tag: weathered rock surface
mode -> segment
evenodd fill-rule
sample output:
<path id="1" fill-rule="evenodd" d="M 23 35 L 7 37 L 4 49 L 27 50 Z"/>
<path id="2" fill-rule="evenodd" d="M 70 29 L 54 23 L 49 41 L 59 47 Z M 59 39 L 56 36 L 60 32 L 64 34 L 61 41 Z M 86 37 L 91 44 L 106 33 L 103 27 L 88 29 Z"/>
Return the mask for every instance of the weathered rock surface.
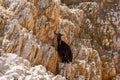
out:
<path id="1" fill-rule="evenodd" d="M 59 75 L 54 76 L 53 74 L 48 71 L 47 71 L 45 67 L 41 65 L 38 65 L 33 67 L 31 66 L 29 61 L 25 59 L 21 58 L 23 57 L 16 56 L 18 55 L 11 53 L 13 54 L 9 53 L 4 53 L 4 54 L 2 53 L 0 57 L 0 80 L 66 80 L 65 77 L 63 77 Z"/>
<path id="2" fill-rule="evenodd" d="M 28 2 L 27 0 L 5 0 L 7 1 L 2 0 L 0 4 L 4 6 L 0 6 L 1 10 L 0 14 L 1 23 L 1 27 L 4 27 L 4 33 L 2 39 L 2 47 L 4 50 L 4 51 L 8 53 L 13 52 L 17 53 L 18 55 L 28 59 L 33 64 L 42 64 L 48 68 L 51 72 L 56 73 L 56 66 L 58 57 L 54 47 L 50 46 L 53 45 L 54 45 L 54 31 L 55 31 L 58 24 L 59 16 L 59 2 L 58 0 L 48 1 L 42 1 L 44 0 L 37 1 L 37 3 L 38 4 L 34 5 L 36 3 L 30 3 L 33 1 Z M 50 66 L 53 65 L 53 67 Z M 51 35 L 48 35 L 49 34 Z"/>
<path id="3" fill-rule="evenodd" d="M 65 76 L 69 80 L 107 80 L 111 79 L 115 80 L 119 80 L 120 68 L 120 0 L 92 0 L 88 2 L 88 0 L 61 0 L 61 5 L 59 0 L 0 0 L 0 53 L 15 53 L 24 58 L 28 59 L 32 65 L 38 65 L 40 64 L 45 66 L 47 70 L 55 74 L 59 73 L 60 74 L 52 79 L 56 79 L 54 80 L 62 79 L 61 75 Z M 59 57 L 56 50 L 56 37 L 54 32 L 59 32 L 64 35 L 62 38 L 66 43 L 70 45 L 73 55 L 73 62 L 69 64 L 60 63 L 61 59 Z M 40 66 L 37 66 L 30 69 L 29 71 L 33 71 L 32 75 L 27 75 L 25 79 L 31 78 L 38 79 L 43 77 L 41 76 L 37 76 L 39 73 Z M 19 72 L 25 74 L 26 69 L 21 66 L 17 67 L 14 63 L 10 62 L 9 65 L 14 65 L 18 71 L 18 74 L 14 73 L 10 75 L 15 75 L 15 77 L 21 76 L 21 74 L 18 75 Z M 6 65 L 2 65 L 0 69 L 5 69 L 0 74 L 4 77 L 6 74 L 2 74 L 8 69 L 10 69 L 8 73 L 9 74 L 15 70 Z M 1 64 L 4 63 L 4 60 L 1 60 Z M 9 78 L 14 79 L 10 76 L 6 76 Z M 14 55 L 12 58 L 15 59 Z M 50 79 L 49 78 L 44 79 Z"/>

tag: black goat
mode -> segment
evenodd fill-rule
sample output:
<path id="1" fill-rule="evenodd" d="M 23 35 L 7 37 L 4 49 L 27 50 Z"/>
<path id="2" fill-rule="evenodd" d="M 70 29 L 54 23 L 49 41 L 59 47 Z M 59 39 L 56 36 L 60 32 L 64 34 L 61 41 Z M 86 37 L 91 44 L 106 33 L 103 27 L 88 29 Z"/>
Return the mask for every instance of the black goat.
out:
<path id="1" fill-rule="evenodd" d="M 58 33 L 54 33 L 57 35 L 57 49 L 58 53 L 61 58 L 63 63 L 67 63 L 72 62 L 72 58 L 73 56 L 70 48 L 68 44 L 67 44 L 63 41 L 61 39 L 62 34 Z"/>

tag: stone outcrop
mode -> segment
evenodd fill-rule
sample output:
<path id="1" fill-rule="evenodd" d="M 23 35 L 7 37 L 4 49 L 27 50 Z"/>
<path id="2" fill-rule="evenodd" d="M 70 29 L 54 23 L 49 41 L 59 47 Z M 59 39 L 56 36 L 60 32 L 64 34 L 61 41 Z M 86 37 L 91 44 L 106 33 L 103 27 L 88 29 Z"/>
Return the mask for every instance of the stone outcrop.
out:
<path id="1" fill-rule="evenodd" d="M 8 53 L 4 54 L 2 53 L 0 57 L 0 80 L 66 80 L 65 77 L 63 77 L 59 75 L 54 76 L 53 74 L 46 70 L 46 68 L 44 66 L 40 65 L 32 67 L 30 64 L 31 63 L 27 60 L 22 58 L 23 57 L 16 56 L 18 55 L 11 53 L 13 54 Z"/>
<path id="2" fill-rule="evenodd" d="M 59 1 L 52 0 L 54 1 L 50 2 L 52 1 L 43 1 L 41 0 L 36 3 L 30 3 L 34 1 L 27 2 L 29 1 L 25 0 L 15 0 L 17 1 L 12 0 L 8 0 L 4 1 L 4 0 L 0 3 L 4 6 L 0 6 L 1 8 L 1 17 L 0 19 L 4 21 L 3 25 L 1 22 L 1 28 L 4 27 L 4 35 L 2 42 L 2 47 L 4 50 L 4 51 L 8 53 L 13 52 L 17 53 L 18 55 L 28 59 L 33 64 L 42 64 L 48 68 L 51 72 L 56 73 L 57 59 L 57 54 L 54 47 L 51 46 L 54 45 L 54 33 L 59 23 Z M 53 67 L 49 66 L 52 65 L 53 65 Z"/>
<path id="3" fill-rule="evenodd" d="M 0 52 L 9 53 L 15 53 L 20 56 L 29 60 L 32 66 L 33 65 L 38 65 L 40 64 L 46 67 L 46 69 L 55 74 L 60 74 L 53 79 L 58 78 L 62 78 L 60 75 L 64 76 L 69 80 L 107 80 L 111 79 L 115 80 L 119 80 L 120 68 L 120 21 L 119 23 L 120 19 L 119 20 L 120 15 L 119 11 L 120 7 L 120 1 L 118 0 L 92 0 L 88 2 L 88 0 L 61 0 L 61 2 L 58 0 L 0 0 Z M 70 45 L 73 55 L 73 62 L 69 64 L 59 62 L 61 61 L 61 60 L 57 53 L 56 48 L 56 37 L 54 33 L 55 32 L 59 32 L 63 34 L 62 39 L 64 41 L 69 45 Z M 38 78 L 38 76 L 30 75 L 32 76 L 25 77 L 31 79 L 31 77 Z M 33 68 L 31 69 L 33 70 L 37 68 L 41 66 L 37 66 Z M 25 72 L 23 71 L 19 71 L 23 73 Z M 2 73 L 0 73 L 3 77 Z M 34 70 L 33 73 L 34 75 Z"/>

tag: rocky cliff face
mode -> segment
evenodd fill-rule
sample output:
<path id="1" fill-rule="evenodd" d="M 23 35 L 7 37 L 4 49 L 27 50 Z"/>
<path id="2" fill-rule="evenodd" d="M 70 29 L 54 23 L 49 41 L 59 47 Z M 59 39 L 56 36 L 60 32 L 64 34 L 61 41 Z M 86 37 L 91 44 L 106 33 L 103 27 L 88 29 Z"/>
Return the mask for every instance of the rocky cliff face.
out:
<path id="1" fill-rule="evenodd" d="M 46 68 L 41 65 L 32 67 L 30 64 L 30 62 L 28 60 L 24 59 L 23 58 L 18 56 L 15 54 L 5 53 L 7 54 L 1 54 L 0 59 L 0 80 L 66 80 L 65 77 L 60 76 L 62 75 L 58 75 L 54 76 L 53 74 L 46 70 Z"/>
<path id="2" fill-rule="evenodd" d="M 87 0 L 61 0 L 61 2 L 58 0 L 0 0 L 0 46 L 1 50 L 0 51 L 6 53 L 15 53 L 20 56 L 27 59 L 31 62 L 31 65 L 37 65 L 41 64 L 45 66 L 47 70 L 48 70 L 55 74 L 60 74 L 66 77 L 67 79 L 72 80 L 110 80 L 108 79 L 119 80 L 120 78 L 119 76 L 120 72 L 120 1 L 118 0 L 92 0 L 88 2 Z M 54 33 L 55 32 L 59 32 L 63 34 L 62 40 L 63 40 L 68 44 L 70 45 L 73 55 L 73 62 L 69 64 L 65 64 L 60 62 L 61 60 L 57 53 L 56 48 L 56 37 Z"/>

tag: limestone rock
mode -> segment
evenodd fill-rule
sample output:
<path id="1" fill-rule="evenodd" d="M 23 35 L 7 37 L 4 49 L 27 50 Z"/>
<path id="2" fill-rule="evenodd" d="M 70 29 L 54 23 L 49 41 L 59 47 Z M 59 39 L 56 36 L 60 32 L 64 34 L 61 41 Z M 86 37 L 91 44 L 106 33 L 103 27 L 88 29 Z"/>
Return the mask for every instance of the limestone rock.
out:
<path id="1" fill-rule="evenodd" d="M 120 74 L 118 74 L 111 80 L 119 80 L 120 78 Z"/>
<path id="2" fill-rule="evenodd" d="M 40 65 L 32 67 L 30 64 L 30 62 L 28 60 L 24 59 L 13 53 L 5 53 L 7 54 L 3 53 L 5 54 L 2 53 L 0 57 L 0 65 L 1 63 L 0 68 L 0 80 L 31 80 L 35 79 L 35 80 L 37 79 L 42 80 L 40 79 L 51 80 L 66 80 L 64 76 L 63 78 L 61 75 L 54 76 L 52 73 L 48 72 L 44 66 Z M 30 65 L 25 65 L 28 64 Z"/>
<path id="3" fill-rule="evenodd" d="M 23 27 L 27 28 L 29 30 L 33 31 L 37 38 L 40 38 L 43 42 L 53 45 L 54 33 L 55 29 L 56 31 L 56 26 L 58 25 L 59 15 L 59 0 L 56 1 L 56 2 L 53 0 L 52 2 L 48 1 L 44 1 L 40 0 L 38 1 L 36 6 L 33 6 L 35 5 L 26 1 L 28 0 L 21 0 L 23 1 L 19 0 L 16 1 L 12 0 L 5 0 L 7 1 L 3 1 L 3 4 L 6 9 L 4 10 L 7 11 L 9 12 L 7 13 L 13 13 L 13 15 L 9 17 L 12 17 L 13 19 L 17 19 L 19 24 Z M 45 37 L 45 34 L 53 34 L 51 35 L 46 35 Z M 50 13 L 51 12 L 53 13 Z"/>
<path id="4" fill-rule="evenodd" d="M 63 77 L 60 76 L 62 75 L 58 75 L 54 77 L 53 76 L 52 80 L 67 80 Z"/>
<path id="5" fill-rule="evenodd" d="M 85 17 L 84 12 L 83 10 L 75 9 L 70 9 L 66 6 L 60 6 L 61 8 L 61 15 L 60 22 L 61 26 L 60 27 L 59 26 L 57 30 L 64 35 L 63 40 L 67 42 L 65 43 L 71 44 L 73 41 L 74 40 L 78 37 L 81 31 L 81 26 L 84 24 L 82 24 L 84 20 Z"/>
<path id="6" fill-rule="evenodd" d="M 2 1 L 2 3 L 0 3 L 4 6 L 0 6 L 2 11 L 0 16 L 3 16 L 3 20 L 5 20 L 4 26 L 1 22 L 0 24 L 2 25 L 1 30 L 3 26 L 5 30 L 5 35 L 3 38 L 2 43 L 2 47 L 4 51 L 8 53 L 10 52 L 14 52 L 21 56 L 30 60 L 30 62 L 34 62 L 31 64 L 40 64 L 40 63 L 47 67 L 51 72 L 56 73 L 57 56 L 56 56 L 57 54 L 54 47 L 50 46 L 53 45 L 54 45 L 54 32 L 56 29 L 57 24 L 58 26 L 59 14 L 59 0 L 54 1 L 54 0 L 52 2 L 46 1 L 41 0 L 37 1 L 37 5 L 33 5 L 35 4 L 29 2 L 26 0 L 16 0 L 18 1 L 10 0 L 5 0 L 7 1 Z M 53 65 L 55 66 L 51 67 L 49 66 Z M 45 62 L 47 59 L 47 63 Z M 54 55 L 53 56 L 53 57 L 50 56 Z"/>
<path id="7" fill-rule="evenodd" d="M 116 75 L 116 72 L 114 62 L 112 58 L 112 57 L 111 53 L 106 53 L 105 55 L 101 57 L 101 60 L 104 60 L 102 61 L 103 63 L 102 62 L 103 70 L 103 75 L 104 73 L 103 78 L 104 80 L 107 79 L 111 78 Z"/>
<path id="8" fill-rule="evenodd" d="M 116 71 L 120 71 L 115 69 L 119 69 L 118 68 L 118 64 L 115 64 L 113 58 L 112 53 L 113 55 L 114 49 L 118 54 L 119 50 L 118 48 L 119 42 L 117 42 L 117 46 L 116 45 L 116 44 L 115 36 L 118 35 L 119 27 L 118 28 L 119 22 L 117 19 L 117 14 L 119 14 L 118 9 L 114 7 L 116 6 L 113 4 L 119 5 L 119 2 L 118 4 L 114 1 L 110 1 L 104 0 L 100 2 L 96 0 L 95 2 L 88 2 L 84 0 L 83 2 L 79 3 L 79 5 L 75 5 L 77 4 L 77 0 L 71 1 L 73 0 L 68 0 L 66 1 L 62 1 L 65 2 L 68 6 L 62 5 L 61 10 L 61 16 L 62 20 L 61 24 L 66 23 L 67 23 L 69 24 L 66 25 L 70 27 L 69 29 L 66 29 L 62 30 L 61 33 L 63 33 L 66 37 L 67 38 L 66 34 L 69 36 L 69 32 L 68 34 L 67 33 L 71 27 L 75 26 L 75 27 L 79 26 L 80 28 L 75 29 L 75 31 L 73 34 L 76 32 L 79 32 L 79 34 L 77 34 L 81 36 L 71 39 L 73 38 L 69 38 L 65 41 L 69 44 L 70 44 L 69 40 L 73 39 L 71 40 L 72 44 L 71 44 L 72 50 L 74 53 L 74 58 L 75 62 L 77 59 L 84 59 L 81 61 L 79 61 L 81 65 L 80 64 L 81 68 L 80 70 L 83 70 L 81 74 L 85 74 L 85 69 L 87 69 L 86 71 L 86 75 L 78 75 L 84 80 L 86 76 L 88 80 L 102 80 L 107 80 L 111 78 L 117 74 Z M 71 10 L 73 13 L 75 10 L 78 12 L 77 10 L 83 10 L 84 16 L 84 20 L 82 22 L 83 24 L 78 25 L 79 23 L 76 22 L 81 20 L 78 20 L 76 21 L 77 17 L 74 20 L 70 14 Z M 85 49 L 89 47 L 95 49 L 98 57 L 97 56 L 99 62 L 97 62 L 99 66 L 99 70 L 98 69 L 95 70 L 96 65 L 96 61 L 94 62 L 94 57 L 91 56 L 90 54 L 88 55 L 89 50 L 81 50 L 84 46 L 84 49 Z M 115 12 L 111 13 L 110 8 L 107 7 L 111 7 L 114 11 Z M 77 69 L 78 63 L 74 64 L 73 64 Z M 88 59 L 85 56 L 90 56 L 92 57 L 92 58 Z M 110 20 L 110 16 L 105 13 L 107 13 L 110 14 L 112 18 Z M 94 67 L 94 70 L 91 70 L 90 66 Z M 119 60 L 117 55 L 115 56 L 117 56 L 116 63 Z M 86 62 L 86 60 L 87 61 L 92 63 L 88 64 Z M 85 55 L 83 56 L 82 54 L 80 55 L 77 54 L 82 53 Z M 108 17 L 107 17 L 103 17 L 107 15 L 108 16 L 109 16 L 109 20 Z M 106 66 L 102 65 L 106 62 Z M 96 76 L 96 73 L 98 73 L 100 74 Z M 107 58 L 107 61 L 103 60 Z M 77 77 L 75 80 L 80 78 Z M 108 6 L 104 6 L 107 4 L 108 4 Z M 98 55 L 97 51 L 100 53 Z M 86 64 L 87 64 L 87 66 L 86 68 L 85 65 Z M 98 72 L 96 72 L 96 70 L 100 71 Z M 102 73 L 102 70 L 106 70 L 104 71 Z M 107 55 L 111 55 L 112 56 L 107 56 Z M 106 57 L 103 59 L 103 56 Z M 75 16 L 77 16 L 77 13 L 76 14 Z M 72 33 L 74 31 L 71 31 L 71 32 Z M 68 23 L 68 20 L 70 22 Z M 92 50 L 90 50 L 91 53 Z M 88 51 L 88 52 L 86 52 L 84 51 Z M 78 70 L 76 71 L 77 73 L 78 71 Z M 70 6 L 69 4 L 70 1 Z M 104 26 L 102 25 L 105 24 Z M 62 26 L 64 26 L 67 27 L 64 25 Z M 80 56 L 82 57 L 77 57 Z M 64 69 L 63 72 L 65 71 Z M 73 12 L 72 10 L 73 8 Z M 113 16 L 114 14 L 114 18 Z M 65 18 L 65 22 L 64 20 Z M 72 22 L 72 26 L 71 25 Z M 68 30 L 66 31 L 64 30 Z M 110 29 L 110 33 L 109 31 Z M 94 51 L 93 49 L 93 53 Z M 75 69 L 73 70 L 75 71 Z M 95 77 L 94 75 L 95 73 Z M 80 16 L 79 17 L 80 19 Z M 106 28 L 103 28 L 104 27 Z M 117 68 L 116 67 L 117 65 Z M 109 68 L 106 68 L 107 67 Z"/>
<path id="9" fill-rule="evenodd" d="M 120 67 L 120 46 L 119 41 L 120 35 L 119 15 L 120 0 L 92 0 L 88 2 L 88 0 L 61 0 L 61 5 L 59 0 L 0 0 L 0 64 L 4 64 L 0 66 L 0 79 L 9 79 L 9 78 L 13 79 L 26 80 L 41 79 L 64 80 L 65 78 L 73 80 L 100 80 L 119 79 Z M 61 60 L 57 53 L 56 48 L 56 37 L 53 32 L 59 32 L 63 34 L 62 39 L 64 41 L 69 45 L 72 51 L 73 55 L 73 59 L 72 63 L 68 64 L 60 62 Z M 21 57 L 11 54 L 7 53 L 15 53 Z M 53 76 L 50 72 L 55 74 L 60 74 L 56 76 Z M 30 63 L 26 60 L 27 58 L 30 62 Z M 32 69 L 30 65 L 34 66 Z M 49 70 L 48 74 L 45 72 Z M 65 77 L 59 76 L 61 75 Z M 44 66 L 47 68 L 42 67 Z"/>

